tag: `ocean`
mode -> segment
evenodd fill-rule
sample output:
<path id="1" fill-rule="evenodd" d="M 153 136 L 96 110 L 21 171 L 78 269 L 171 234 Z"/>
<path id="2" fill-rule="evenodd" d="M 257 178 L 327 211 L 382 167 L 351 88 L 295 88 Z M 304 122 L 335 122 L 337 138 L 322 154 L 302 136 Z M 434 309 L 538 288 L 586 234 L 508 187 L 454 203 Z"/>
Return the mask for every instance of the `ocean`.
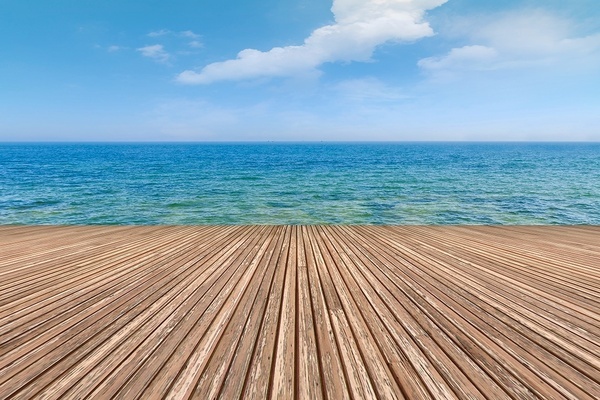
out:
<path id="1" fill-rule="evenodd" d="M 0 143 L 0 224 L 264 224 L 600 224 L 600 143 L 244 143 L 144 144 Z"/>

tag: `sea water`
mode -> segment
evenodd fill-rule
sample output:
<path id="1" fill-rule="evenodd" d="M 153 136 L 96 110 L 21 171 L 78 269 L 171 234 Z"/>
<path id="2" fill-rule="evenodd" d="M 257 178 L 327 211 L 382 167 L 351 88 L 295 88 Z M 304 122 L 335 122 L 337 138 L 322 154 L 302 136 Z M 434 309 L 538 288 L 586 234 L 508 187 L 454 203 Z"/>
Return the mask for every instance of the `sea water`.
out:
<path id="1" fill-rule="evenodd" d="M 0 144 L 0 224 L 600 224 L 600 143 L 253 143 L 129 144 L 10 144 Z"/>

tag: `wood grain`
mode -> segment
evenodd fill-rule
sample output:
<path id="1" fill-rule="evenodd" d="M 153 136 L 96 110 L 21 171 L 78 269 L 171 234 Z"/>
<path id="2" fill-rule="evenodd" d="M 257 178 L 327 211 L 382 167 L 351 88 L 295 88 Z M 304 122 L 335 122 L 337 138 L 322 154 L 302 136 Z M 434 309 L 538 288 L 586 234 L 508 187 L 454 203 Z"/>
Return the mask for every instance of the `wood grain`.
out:
<path id="1" fill-rule="evenodd" d="M 229 226 L 0 226 L 0 399 L 116 398 L 129 399 L 237 399 L 371 399 L 596 399 L 600 398 L 600 226 Z"/>

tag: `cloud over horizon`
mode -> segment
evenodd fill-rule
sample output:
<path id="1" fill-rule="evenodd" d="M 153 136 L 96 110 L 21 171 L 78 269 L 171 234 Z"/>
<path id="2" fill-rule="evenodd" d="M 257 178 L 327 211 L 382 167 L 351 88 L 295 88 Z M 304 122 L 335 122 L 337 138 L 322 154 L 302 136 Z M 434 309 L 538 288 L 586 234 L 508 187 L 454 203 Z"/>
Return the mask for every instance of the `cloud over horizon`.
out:
<path id="1" fill-rule="evenodd" d="M 417 64 L 426 72 L 436 77 L 448 77 L 458 72 L 465 71 L 510 69 L 552 66 L 556 68 L 580 67 L 586 63 L 596 65 L 600 64 L 600 33 L 584 34 L 579 33 L 576 24 L 570 20 L 540 9 L 526 9 L 508 12 L 483 18 L 472 18 L 460 25 L 468 27 L 463 34 L 469 44 L 453 48 L 445 54 L 421 59 Z"/>
<path id="2" fill-rule="evenodd" d="M 335 23 L 314 30 L 302 45 L 279 47 L 275 47 L 268 51 L 261 51 L 254 49 L 246 49 L 239 52 L 236 59 L 232 59 L 207 65 L 198 72 L 191 70 L 184 71 L 177 76 L 177 81 L 184 84 L 207 84 L 224 80 L 238 80 L 262 77 L 285 77 L 313 71 L 324 63 L 340 61 L 348 62 L 357 61 L 362 62 L 369 61 L 376 47 L 390 41 L 403 42 L 417 40 L 435 34 L 428 22 L 424 20 L 424 13 L 443 4 L 448 0 L 334 0 L 331 10 L 334 16 Z"/>

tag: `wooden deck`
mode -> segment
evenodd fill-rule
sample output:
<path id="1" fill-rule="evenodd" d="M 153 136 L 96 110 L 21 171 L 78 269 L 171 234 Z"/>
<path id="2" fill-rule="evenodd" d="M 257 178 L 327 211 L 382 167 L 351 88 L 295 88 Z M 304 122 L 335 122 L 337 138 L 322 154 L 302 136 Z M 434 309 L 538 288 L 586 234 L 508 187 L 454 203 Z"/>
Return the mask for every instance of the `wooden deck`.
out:
<path id="1" fill-rule="evenodd" d="M 81 227 L 5 226 L 0 227 L 0 398 L 179 398 L 327 399 L 364 398 L 451 399 L 600 398 L 600 227 L 380 227 L 310 226 Z"/>

